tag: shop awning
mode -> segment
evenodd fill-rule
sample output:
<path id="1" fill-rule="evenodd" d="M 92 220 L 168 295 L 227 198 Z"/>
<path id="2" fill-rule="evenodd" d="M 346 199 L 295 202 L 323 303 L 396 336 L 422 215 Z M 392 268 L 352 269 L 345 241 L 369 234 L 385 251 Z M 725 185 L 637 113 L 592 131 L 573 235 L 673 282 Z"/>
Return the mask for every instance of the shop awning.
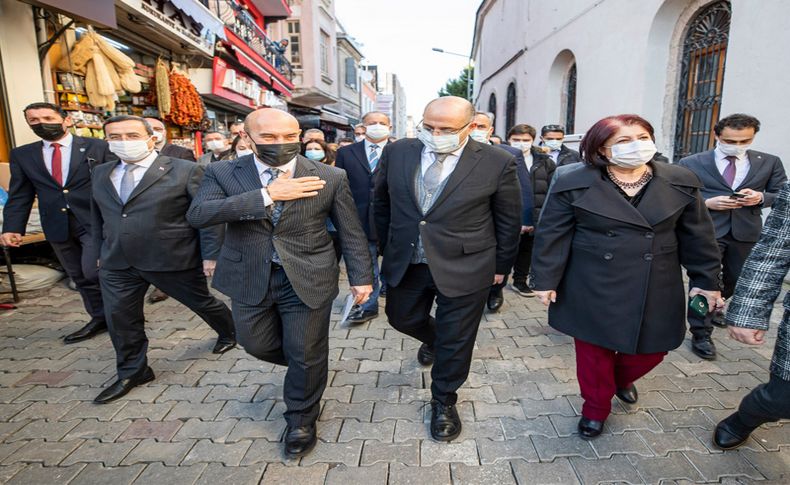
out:
<path id="1" fill-rule="evenodd" d="M 221 39 L 225 39 L 224 23 L 218 18 L 207 8 L 196 0 L 170 0 L 174 5 L 203 25 L 207 29 Z"/>
<path id="2" fill-rule="evenodd" d="M 272 83 L 272 77 L 259 65 L 250 57 L 243 52 L 242 50 L 232 45 L 232 49 L 237 61 L 244 67 L 249 70 L 262 81 L 268 83 Z"/>
<path id="3" fill-rule="evenodd" d="M 117 27 L 114 2 L 90 0 L 23 0 L 24 2 L 50 10 L 97 27 L 116 29 Z"/>
<path id="4" fill-rule="evenodd" d="M 320 119 L 323 121 L 334 124 L 344 126 L 350 126 L 349 120 L 347 117 L 322 110 L 320 114 Z"/>
<path id="5" fill-rule="evenodd" d="M 286 0 L 252 0 L 253 5 L 263 14 L 267 21 L 287 18 L 291 15 L 291 10 Z"/>

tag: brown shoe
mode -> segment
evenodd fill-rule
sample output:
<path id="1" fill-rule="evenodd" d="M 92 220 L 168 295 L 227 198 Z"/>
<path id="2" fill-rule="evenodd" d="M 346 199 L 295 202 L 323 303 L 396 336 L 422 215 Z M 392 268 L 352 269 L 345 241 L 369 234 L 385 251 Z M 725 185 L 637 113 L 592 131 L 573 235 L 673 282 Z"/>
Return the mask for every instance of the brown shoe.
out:
<path id="1" fill-rule="evenodd" d="M 147 300 L 149 304 L 157 303 L 168 299 L 170 297 L 158 288 L 154 288 L 154 289 L 149 295 Z"/>

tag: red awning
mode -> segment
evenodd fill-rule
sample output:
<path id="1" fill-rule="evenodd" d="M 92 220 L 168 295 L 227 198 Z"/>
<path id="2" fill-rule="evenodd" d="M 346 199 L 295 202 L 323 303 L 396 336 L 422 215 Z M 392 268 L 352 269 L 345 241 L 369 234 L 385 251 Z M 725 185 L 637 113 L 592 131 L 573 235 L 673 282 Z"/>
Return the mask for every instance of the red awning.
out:
<path id="1" fill-rule="evenodd" d="M 250 57 L 238 48 L 232 45 L 232 49 L 238 62 L 244 67 L 252 72 L 262 81 L 269 84 L 272 84 L 272 76 L 268 73 Z"/>
<path id="2" fill-rule="evenodd" d="M 253 5 L 267 18 L 288 18 L 291 14 L 291 10 L 286 0 L 252 0 Z"/>

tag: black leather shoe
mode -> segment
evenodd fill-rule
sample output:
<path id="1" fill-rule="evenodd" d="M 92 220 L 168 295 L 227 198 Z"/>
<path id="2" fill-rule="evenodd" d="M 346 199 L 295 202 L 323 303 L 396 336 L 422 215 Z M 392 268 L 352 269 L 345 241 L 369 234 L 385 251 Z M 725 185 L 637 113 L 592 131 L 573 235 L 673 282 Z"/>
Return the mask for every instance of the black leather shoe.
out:
<path id="1" fill-rule="evenodd" d="M 434 439 L 438 441 L 448 442 L 458 437 L 462 430 L 462 426 L 460 418 L 454 405 L 445 405 L 433 399 L 431 402 L 432 411 L 431 424 L 431 434 Z"/>
<path id="2" fill-rule="evenodd" d="M 727 328 L 727 323 L 726 325 L 725 320 L 724 313 L 721 311 L 716 311 L 711 319 L 711 323 L 715 326 L 721 328 Z"/>
<path id="3" fill-rule="evenodd" d="M 620 400 L 625 402 L 629 404 L 635 404 L 638 400 L 638 394 L 637 389 L 633 383 L 627 388 L 617 389 L 616 395 Z"/>
<path id="4" fill-rule="evenodd" d="M 222 354 L 236 347 L 237 343 L 234 339 L 219 338 L 216 343 L 212 351 L 213 354 Z"/>
<path id="5" fill-rule="evenodd" d="M 310 452 L 317 442 L 316 428 L 315 424 L 298 427 L 288 427 L 285 436 L 285 453 L 287 457 L 292 458 L 300 457 Z"/>
<path id="6" fill-rule="evenodd" d="M 166 300 L 170 297 L 161 290 L 155 287 L 154 289 L 147 298 L 147 302 L 150 304 L 154 304 Z"/>
<path id="7" fill-rule="evenodd" d="M 693 353 L 699 357 L 706 360 L 716 360 L 716 348 L 710 336 L 700 337 L 692 337 L 692 343 L 691 348 Z"/>
<path id="8" fill-rule="evenodd" d="M 94 400 L 93 402 L 97 404 L 105 404 L 113 401 L 129 393 L 134 387 L 153 381 L 155 377 L 153 370 L 149 367 L 145 367 L 147 368 L 138 376 L 130 378 L 118 380 L 99 394 Z"/>
<path id="9" fill-rule="evenodd" d="M 498 289 L 492 289 L 488 297 L 487 304 L 487 308 L 492 312 L 498 312 L 502 306 L 504 301 L 502 288 Z"/>
<path id="10" fill-rule="evenodd" d="M 433 349 L 426 344 L 423 343 L 420 347 L 418 351 L 417 357 L 420 364 L 424 366 L 432 365 L 435 357 Z"/>
<path id="11" fill-rule="evenodd" d="M 755 429 L 748 426 L 743 423 L 736 412 L 718 423 L 715 429 L 713 441 L 720 449 L 728 450 L 736 448 L 742 445 L 749 437 L 751 433 Z"/>
<path id="12" fill-rule="evenodd" d="M 379 315 L 378 311 L 369 311 L 363 310 L 360 307 L 359 310 L 349 315 L 347 322 L 353 324 L 362 324 L 374 319 Z"/>
<path id="13" fill-rule="evenodd" d="M 105 320 L 92 320 L 79 330 L 65 336 L 64 341 L 65 344 L 72 344 L 89 339 L 96 335 L 106 332 L 108 328 Z"/>
<path id="14" fill-rule="evenodd" d="M 581 439 L 591 439 L 596 437 L 600 435 L 603 429 L 604 422 L 590 419 L 582 417 L 578 424 L 578 429 Z"/>

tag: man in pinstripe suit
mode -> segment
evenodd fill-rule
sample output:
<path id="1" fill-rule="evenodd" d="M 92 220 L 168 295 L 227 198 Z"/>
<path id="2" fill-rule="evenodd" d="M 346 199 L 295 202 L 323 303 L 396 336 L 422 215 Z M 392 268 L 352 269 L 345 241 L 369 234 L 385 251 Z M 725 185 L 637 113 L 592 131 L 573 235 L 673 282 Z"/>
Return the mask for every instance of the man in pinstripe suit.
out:
<path id="1" fill-rule="evenodd" d="M 338 294 L 339 269 L 331 238 L 326 231 L 326 218 L 331 217 L 340 237 L 351 290 L 359 304 L 365 302 L 372 291 L 373 270 L 366 237 L 357 215 L 345 172 L 298 155 L 300 130 L 296 118 L 282 111 L 265 107 L 247 116 L 242 136 L 256 153 L 238 159 L 210 164 L 188 214 L 189 222 L 196 227 L 228 224 L 212 285 L 231 298 L 237 340 L 250 354 L 263 360 L 288 367 L 284 383 L 285 417 L 288 426 L 285 436 L 285 453 L 290 457 L 302 456 L 311 450 L 316 441 L 315 423 L 320 410 L 320 399 L 327 382 L 329 319 L 333 300 Z"/>

